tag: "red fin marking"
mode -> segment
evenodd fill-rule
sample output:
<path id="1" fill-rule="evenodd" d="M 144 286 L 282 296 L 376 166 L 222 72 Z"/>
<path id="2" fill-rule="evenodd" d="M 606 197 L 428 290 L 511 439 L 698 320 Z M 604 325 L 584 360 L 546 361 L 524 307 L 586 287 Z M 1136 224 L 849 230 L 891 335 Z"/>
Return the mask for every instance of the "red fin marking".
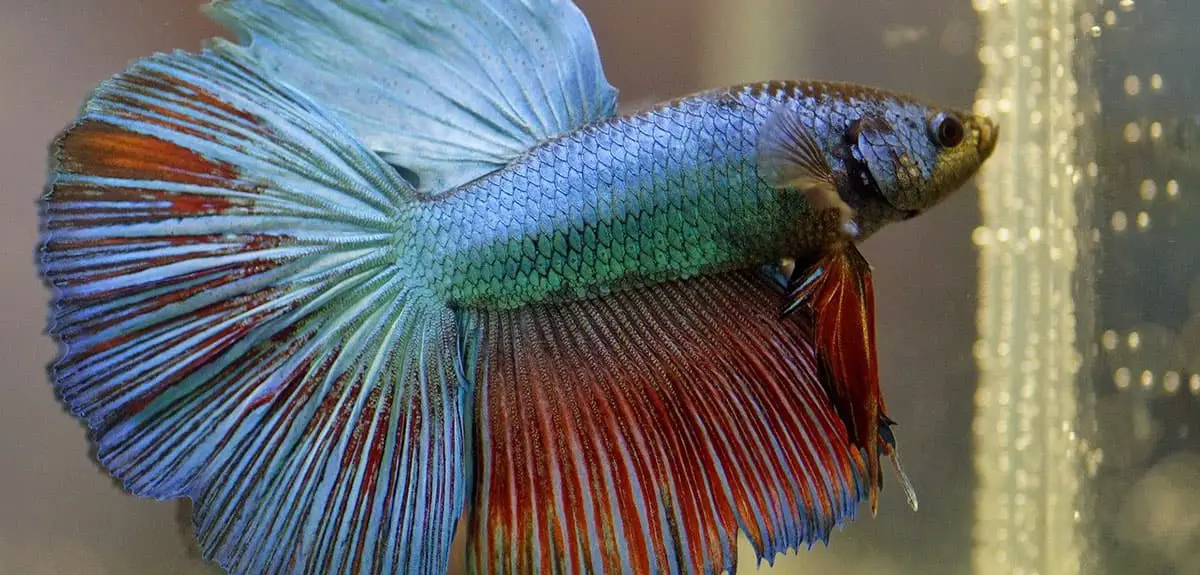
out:
<path id="1" fill-rule="evenodd" d="M 236 172 L 231 166 L 206 159 L 198 153 L 173 143 L 148 135 L 134 132 L 97 120 L 83 120 L 74 126 L 61 137 L 57 145 L 59 170 L 70 173 L 87 173 L 91 176 L 132 180 L 154 180 L 186 184 L 207 185 L 236 179 Z M 224 201 L 221 196 L 205 196 L 204 199 L 215 202 Z M 123 193 L 127 195 L 138 191 L 125 189 Z"/>
<path id="2" fill-rule="evenodd" d="M 831 529 L 853 514 L 856 504 L 867 496 L 866 469 L 819 378 L 809 325 L 801 317 L 777 318 L 782 292 L 765 277 L 747 272 L 669 284 L 582 301 L 503 312 L 482 312 L 477 318 L 483 333 L 477 408 L 476 503 L 468 523 L 470 563 L 477 573 L 571 572 L 719 572 L 736 566 L 736 532 L 744 529 L 761 556 L 770 558 L 788 549 L 826 539 Z"/>

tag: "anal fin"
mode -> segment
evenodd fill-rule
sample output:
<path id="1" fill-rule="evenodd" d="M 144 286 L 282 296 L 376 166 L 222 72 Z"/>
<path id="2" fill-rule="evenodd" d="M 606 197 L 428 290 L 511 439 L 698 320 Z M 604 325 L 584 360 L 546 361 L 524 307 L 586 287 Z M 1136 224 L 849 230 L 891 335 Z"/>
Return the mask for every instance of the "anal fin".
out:
<path id="1" fill-rule="evenodd" d="M 756 270 L 689 280 L 577 302 L 474 314 L 483 335 L 478 381 L 475 501 L 469 520 L 469 562 L 476 573 L 579 572 L 722 572 L 736 567 L 736 532 L 744 530 L 762 559 L 828 538 L 833 527 L 849 519 L 870 490 L 864 452 L 851 444 L 850 436 L 822 384 L 806 316 L 778 317 L 783 290 Z"/>

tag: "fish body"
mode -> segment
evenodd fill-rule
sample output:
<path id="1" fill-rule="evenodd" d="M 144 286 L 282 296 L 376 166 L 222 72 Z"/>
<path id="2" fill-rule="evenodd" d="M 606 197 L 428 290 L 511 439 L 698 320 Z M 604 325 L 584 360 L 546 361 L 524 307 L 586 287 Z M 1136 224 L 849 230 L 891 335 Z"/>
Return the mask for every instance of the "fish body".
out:
<path id="1" fill-rule="evenodd" d="M 840 240 L 841 232 L 802 194 L 774 185 L 760 169 L 759 142 L 763 126 L 782 110 L 796 115 L 812 132 L 846 202 L 857 213 L 855 242 L 864 240 L 886 224 L 912 217 L 912 212 L 892 206 L 880 192 L 862 152 L 890 153 L 890 147 L 908 149 L 930 206 L 959 182 L 933 183 L 937 148 L 929 143 L 930 108 L 907 97 L 840 82 L 774 82 L 719 89 L 672 101 L 636 114 L 600 120 L 537 146 L 508 166 L 426 204 L 413 220 L 417 267 L 429 270 L 429 280 L 443 301 L 469 308 L 510 308 L 550 300 L 566 300 L 749 267 L 786 258 L 808 258 Z M 892 140 L 876 145 L 850 137 L 859 117 L 877 117 L 895 127 Z"/>
<path id="2" fill-rule="evenodd" d="M 40 207 L 39 271 L 53 292 L 50 334 L 61 346 L 50 373 L 63 404 L 89 427 L 101 465 L 136 496 L 192 498 L 196 533 L 205 556 L 233 573 L 444 573 L 460 517 L 466 524 L 468 566 L 476 573 L 713 573 L 737 569 L 736 535 L 747 535 L 761 559 L 824 540 L 881 489 L 880 457 L 890 455 L 914 508 L 878 382 L 871 270 L 855 246 L 884 226 L 930 209 L 970 178 L 995 147 L 996 129 L 990 120 L 873 88 L 830 82 L 772 82 L 712 90 L 620 117 L 583 12 L 567 0 L 426 1 L 217 0 L 206 10 L 238 35 L 238 43 L 215 39 L 200 52 L 148 56 L 97 87 L 78 117 L 51 145 L 50 175 Z"/>
<path id="3" fill-rule="evenodd" d="M 816 220 L 801 196 L 779 193 L 758 176 L 754 158 L 759 106 L 728 96 L 697 96 L 632 116 L 602 120 L 540 146 L 510 166 L 431 203 L 416 220 L 432 229 L 427 265 L 442 297 L 465 307 L 510 308 L 547 300 L 586 298 L 620 286 L 632 288 L 669 280 L 682 280 L 708 272 L 723 272 L 814 248 L 826 240 L 794 224 Z"/>

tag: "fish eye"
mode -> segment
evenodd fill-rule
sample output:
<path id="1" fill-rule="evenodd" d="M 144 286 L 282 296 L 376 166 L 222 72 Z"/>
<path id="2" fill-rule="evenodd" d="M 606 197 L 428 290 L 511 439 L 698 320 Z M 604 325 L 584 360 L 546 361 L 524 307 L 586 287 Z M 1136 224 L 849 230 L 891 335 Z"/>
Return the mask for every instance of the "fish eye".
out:
<path id="1" fill-rule="evenodd" d="M 965 135 L 965 130 L 962 121 L 952 115 L 944 113 L 939 113 L 931 122 L 931 130 L 938 144 L 944 148 L 952 148 L 961 143 Z"/>

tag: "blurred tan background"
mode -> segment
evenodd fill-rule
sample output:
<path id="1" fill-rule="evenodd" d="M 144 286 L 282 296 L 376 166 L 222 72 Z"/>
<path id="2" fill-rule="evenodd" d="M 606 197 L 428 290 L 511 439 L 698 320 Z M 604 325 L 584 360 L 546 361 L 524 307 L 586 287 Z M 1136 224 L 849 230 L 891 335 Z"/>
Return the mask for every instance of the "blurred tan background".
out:
<path id="1" fill-rule="evenodd" d="M 83 429 L 57 405 L 43 368 L 56 351 L 43 332 L 48 295 L 35 275 L 33 253 L 37 232 L 35 201 L 43 185 L 46 145 L 72 118 L 91 87 L 141 55 L 174 48 L 192 49 L 219 30 L 199 16 L 197 0 L 4 0 L 0 5 L 0 332 L 0 574 L 114 573 L 216 573 L 190 550 L 190 530 L 178 504 L 135 499 L 123 493 L 90 459 Z M 876 269 L 883 384 L 909 472 L 921 498 L 921 512 L 911 514 L 891 477 L 877 518 L 863 508 L 860 519 L 834 536 L 831 545 L 781 559 L 771 573 L 956 574 L 969 570 L 973 476 L 970 457 L 973 384 L 975 253 L 968 236 L 978 221 L 975 192 L 969 187 L 931 214 L 880 233 L 863 248 Z M 622 101 L 633 105 L 680 95 L 711 85 L 767 78 L 818 77 L 865 82 L 911 92 L 949 104 L 968 106 L 979 77 L 974 48 L 976 25 L 970 3 L 939 0 L 741 0 L 579 0 L 595 29 L 610 81 L 622 90 Z M 753 556 L 742 554 L 743 572 L 753 572 Z"/>

